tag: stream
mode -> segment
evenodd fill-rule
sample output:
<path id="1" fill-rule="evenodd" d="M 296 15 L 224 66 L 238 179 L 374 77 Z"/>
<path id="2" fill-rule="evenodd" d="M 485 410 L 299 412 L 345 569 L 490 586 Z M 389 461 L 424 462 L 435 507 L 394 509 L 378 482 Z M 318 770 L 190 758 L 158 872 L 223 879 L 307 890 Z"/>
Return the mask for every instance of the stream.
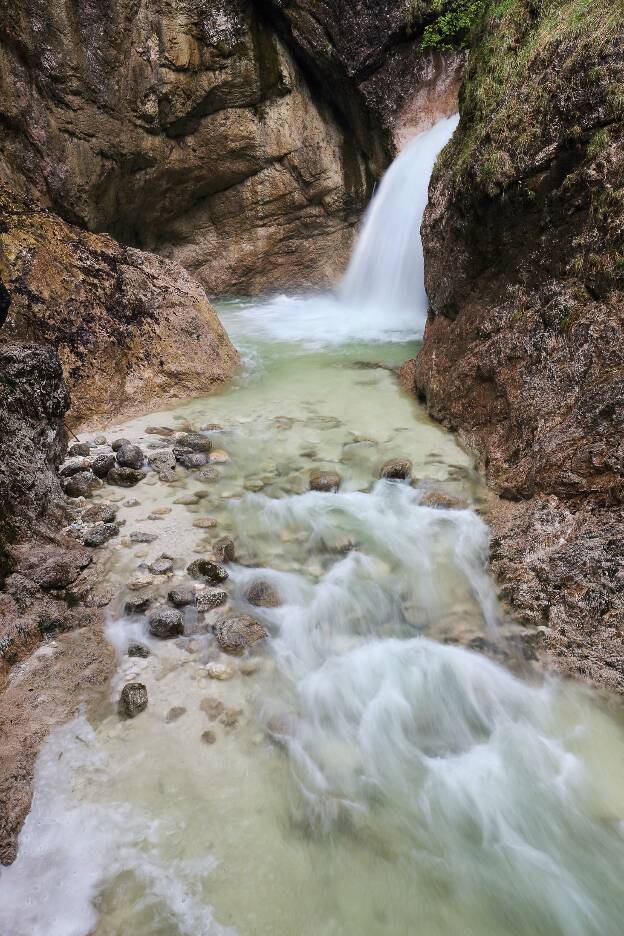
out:
<path id="1" fill-rule="evenodd" d="M 519 629 L 503 618 L 487 571 L 489 495 L 465 450 L 399 387 L 394 370 L 416 352 L 427 308 L 418 233 L 433 161 L 457 123 L 450 118 L 412 142 L 390 169 L 369 212 L 350 268 L 337 296 L 277 296 L 262 303 L 225 299 L 215 305 L 244 362 L 241 374 L 224 392 L 108 428 L 106 437 L 136 440 L 147 453 L 170 446 L 170 431 L 202 430 L 213 443 L 214 473 L 189 472 L 166 484 L 153 472 L 130 492 L 105 486 L 94 499 L 116 502 L 122 533 L 106 547 L 107 581 L 115 588 L 106 630 L 120 657 L 108 702 L 83 713 L 49 737 L 38 759 L 32 809 L 21 832 L 18 859 L 0 874 L 0 932 L 5 936 L 412 936 L 620 936 L 623 916 L 624 737 L 621 721 L 590 689 L 543 675 L 520 651 Z M 262 621 L 270 636 L 240 657 L 220 653 L 210 626 L 221 612 L 185 608 L 185 636 L 163 642 L 147 634 L 146 615 L 125 613 L 127 599 L 143 590 L 164 603 L 170 590 L 191 585 L 185 567 L 226 534 L 236 543 L 236 559 L 228 564 L 229 606 Z M 137 718 L 121 721 L 115 707 L 122 686 L 133 679 L 147 685 L 150 704 Z M 410 459 L 412 483 L 379 479 L 381 466 L 392 458 Z M 338 472 L 342 483 L 336 493 L 309 490 L 310 475 L 317 470 Z M 175 560 L 168 576 L 148 576 L 145 568 L 164 552 Z M 277 598 L 264 608 L 249 604 L 250 588 L 260 584 Z M 146 658 L 127 656 L 128 645 L 136 640 L 151 650 Z M 378 231 L 393 229 L 392 249 L 384 251 Z M 131 541 L 137 531 L 156 535 L 151 543 Z"/>

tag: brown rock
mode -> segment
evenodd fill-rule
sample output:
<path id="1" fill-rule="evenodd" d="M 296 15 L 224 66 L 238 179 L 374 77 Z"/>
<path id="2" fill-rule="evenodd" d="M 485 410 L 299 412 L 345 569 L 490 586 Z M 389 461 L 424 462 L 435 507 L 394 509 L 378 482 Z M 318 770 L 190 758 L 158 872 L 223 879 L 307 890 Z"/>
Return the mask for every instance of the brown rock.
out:
<path id="1" fill-rule="evenodd" d="M 207 744 L 211 745 L 215 743 L 217 739 L 217 737 L 214 731 L 208 729 L 203 732 L 201 736 L 202 741 Z"/>
<path id="2" fill-rule="evenodd" d="M 387 461 L 383 464 L 379 472 L 379 477 L 388 480 L 410 480 L 412 472 L 412 463 L 408 459 L 402 458 L 395 458 Z"/>
<path id="3" fill-rule="evenodd" d="M 137 682 L 130 682 L 125 685 L 122 690 L 119 701 L 119 712 L 122 717 L 132 719 L 146 709 L 148 702 L 147 690 L 144 684 Z"/>
<path id="4" fill-rule="evenodd" d="M 311 473 L 309 481 L 310 490 L 333 493 L 337 492 L 340 486 L 341 480 L 340 476 L 337 472 L 316 470 Z"/>
<path id="5" fill-rule="evenodd" d="M 233 540 L 229 536 L 224 536 L 215 541 L 212 548 L 215 556 L 219 562 L 234 562 L 236 557 L 235 552 L 235 545 Z"/>
<path id="6" fill-rule="evenodd" d="M 260 640 L 268 636 L 266 629 L 260 623 L 250 616 L 244 615 L 230 615 L 219 620 L 215 625 L 214 629 L 219 646 L 225 653 L 238 654 Z"/>
<path id="7" fill-rule="evenodd" d="M 226 569 L 218 562 L 212 559 L 206 558 L 199 558 L 190 563 L 186 570 L 192 578 L 203 579 L 210 584 L 216 585 L 228 580 L 229 574 Z"/>
<path id="8" fill-rule="evenodd" d="M 262 580 L 253 583 L 248 590 L 246 597 L 248 602 L 253 605 L 260 607 L 266 607 L 268 608 L 281 606 L 282 602 L 279 594 L 270 582 Z"/>
<path id="9" fill-rule="evenodd" d="M 171 639 L 183 635 L 184 631 L 184 620 L 180 610 L 161 608 L 151 613 L 148 619 L 148 626 L 149 630 L 152 635 L 161 639 Z"/>

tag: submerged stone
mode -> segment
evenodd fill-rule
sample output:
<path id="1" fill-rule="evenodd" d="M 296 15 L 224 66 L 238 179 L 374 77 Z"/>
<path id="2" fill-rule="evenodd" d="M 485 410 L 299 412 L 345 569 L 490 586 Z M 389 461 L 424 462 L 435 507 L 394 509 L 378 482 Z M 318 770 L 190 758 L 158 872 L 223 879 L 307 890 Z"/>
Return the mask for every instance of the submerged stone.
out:
<path id="1" fill-rule="evenodd" d="M 337 472 L 331 471 L 325 471 L 319 470 L 311 473 L 309 481 L 309 486 L 310 490 L 324 492 L 334 493 L 338 491 L 341 481 L 341 477 Z"/>

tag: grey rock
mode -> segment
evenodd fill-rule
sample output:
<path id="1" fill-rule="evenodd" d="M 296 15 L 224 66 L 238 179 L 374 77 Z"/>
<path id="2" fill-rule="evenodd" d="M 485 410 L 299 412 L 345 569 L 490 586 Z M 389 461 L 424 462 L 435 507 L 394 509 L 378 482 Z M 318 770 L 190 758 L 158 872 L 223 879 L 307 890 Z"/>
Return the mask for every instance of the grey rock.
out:
<path id="1" fill-rule="evenodd" d="M 222 536 L 214 544 L 212 548 L 215 556 L 220 562 L 235 562 L 235 545 L 233 540 L 227 536 Z"/>
<path id="2" fill-rule="evenodd" d="M 149 595 L 143 595 L 139 594 L 128 597 L 123 608 L 127 614 L 142 613 L 148 609 L 152 602 L 152 597 Z"/>
<path id="3" fill-rule="evenodd" d="M 136 682 L 126 683 L 122 690 L 119 701 L 119 712 L 122 717 L 129 718 L 133 718 L 146 709 L 148 702 L 147 690 L 144 684 Z"/>
<path id="4" fill-rule="evenodd" d="M 94 490 L 100 486 L 101 482 L 89 471 L 81 471 L 66 479 L 63 486 L 66 495 L 73 498 L 81 497 L 90 498 Z"/>
<path id="5" fill-rule="evenodd" d="M 129 444 L 129 440 L 124 438 L 120 438 L 115 440 L 111 443 L 111 447 L 114 452 L 117 452 L 124 444 Z"/>
<path id="6" fill-rule="evenodd" d="M 82 457 L 75 457 L 65 462 L 59 469 L 59 475 L 64 478 L 67 478 L 78 473 L 79 472 L 85 470 L 86 466 L 85 459 Z"/>
<path id="7" fill-rule="evenodd" d="M 107 444 L 107 440 L 106 436 L 102 435 L 98 435 L 94 437 L 94 444 L 99 446 L 103 446 Z"/>
<path id="8" fill-rule="evenodd" d="M 268 633 L 263 625 L 250 616 L 244 614 L 240 615 L 232 615 L 221 618 L 215 625 L 214 630 L 220 649 L 224 652 L 234 654 L 240 653 L 255 643 L 267 637 Z"/>
<path id="9" fill-rule="evenodd" d="M 161 449 L 148 456 L 148 463 L 155 471 L 160 472 L 167 470 L 174 470 L 176 465 L 176 459 L 172 450 L 168 449 Z"/>
<path id="10" fill-rule="evenodd" d="M 196 479 L 209 483 L 213 483 L 219 480 L 221 476 L 219 470 L 211 466 L 209 466 L 197 472 Z"/>
<path id="11" fill-rule="evenodd" d="M 182 454 L 177 457 L 177 461 L 184 467 L 188 469 L 196 469 L 204 467 L 209 462 L 209 456 L 202 452 L 192 452 L 188 453 Z"/>
<path id="12" fill-rule="evenodd" d="M 229 574 L 225 568 L 219 563 L 214 560 L 206 558 L 199 558 L 190 563 L 187 569 L 188 574 L 193 578 L 204 579 L 214 585 L 222 583 L 228 579 Z"/>
<path id="13" fill-rule="evenodd" d="M 106 479 L 110 484 L 123 487 L 130 487 L 135 485 L 146 477 L 145 471 L 139 470 L 124 466 L 115 466 L 109 471 Z"/>
<path id="14" fill-rule="evenodd" d="M 115 523 L 98 522 L 88 528 L 82 535 L 82 542 L 87 546 L 94 547 L 98 547 L 103 545 L 111 539 L 118 535 L 119 529 Z"/>
<path id="15" fill-rule="evenodd" d="M 132 542 L 138 544 L 146 544 L 154 542 L 158 538 L 158 534 L 154 533 L 147 532 L 141 531 L 134 531 L 130 533 L 129 537 Z"/>
<path id="16" fill-rule="evenodd" d="M 166 723 L 172 723 L 178 720 L 187 712 L 186 708 L 182 706 L 173 706 L 168 712 L 166 716 Z"/>
<path id="17" fill-rule="evenodd" d="M 254 606 L 270 608 L 279 607 L 282 603 L 280 596 L 271 583 L 265 580 L 259 580 L 251 585 L 247 592 L 247 601 Z"/>
<path id="18" fill-rule="evenodd" d="M 83 522 L 94 523 L 100 522 L 107 523 L 111 523 L 115 520 L 117 513 L 117 508 L 113 505 L 105 503 L 94 504 L 82 512 L 81 519 Z"/>
<path id="19" fill-rule="evenodd" d="M 79 457 L 89 456 L 91 449 L 91 444 L 87 442 L 77 442 L 70 446 L 68 453 L 69 456 L 74 457 L 81 456 Z"/>
<path id="20" fill-rule="evenodd" d="M 148 623 L 149 632 L 154 636 L 163 639 L 171 639 L 183 635 L 184 631 L 184 622 L 182 614 L 179 610 L 162 608 L 155 611 L 149 616 Z"/>
<path id="21" fill-rule="evenodd" d="M 210 439 L 198 432 L 187 432 L 179 440 L 179 445 L 192 450 L 191 451 L 209 453 L 212 449 L 212 443 Z"/>
<path id="22" fill-rule="evenodd" d="M 95 457 L 92 462 L 91 469 L 98 478 L 105 479 L 108 473 L 115 465 L 115 455 L 111 453 L 109 454 L 100 454 Z"/>
<path id="23" fill-rule="evenodd" d="M 133 642 L 129 644 L 127 651 L 127 655 L 130 657 L 146 658 L 150 656 L 151 652 L 147 646 L 137 642 Z"/>
<path id="24" fill-rule="evenodd" d="M 173 589 L 169 591 L 168 596 L 169 601 L 177 608 L 195 604 L 195 593 L 189 589 Z"/>
<path id="25" fill-rule="evenodd" d="M 149 572 L 155 575 L 167 575 L 173 571 L 174 564 L 173 560 L 165 556 L 160 556 L 149 564 L 148 567 Z"/>
<path id="26" fill-rule="evenodd" d="M 167 468 L 159 472 L 159 480 L 165 483 L 173 482 L 177 480 L 177 475 L 175 469 L 171 469 Z"/>
<path id="27" fill-rule="evenodd" d="M 131 443 L 126 443 L 116 450 L 116 459 L 118 464 L 122 467 L 134 469 L 140 469 L 144 463 L 144 456 L 143 452 L 139 446 Z"/>
<path id="28" fill-rule="evenodd" d="M 228 593 L 222 589 L 215 588 L 199 592 L 195 595 L 195 604 L 199 612 L 206 612 L 226 604 L 228 599 Z"/>

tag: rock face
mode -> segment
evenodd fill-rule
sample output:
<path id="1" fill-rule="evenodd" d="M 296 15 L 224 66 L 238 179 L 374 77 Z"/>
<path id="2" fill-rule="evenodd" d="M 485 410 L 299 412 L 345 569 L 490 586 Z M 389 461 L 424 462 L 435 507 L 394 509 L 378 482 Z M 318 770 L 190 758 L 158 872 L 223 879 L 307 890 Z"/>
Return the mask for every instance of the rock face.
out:
<path id="1" fill-rule="evenodd" d="M 433 416 L 457 431 L 478 456 L 490 485 L 506 498 L 529 501 L 493 519 L 495 565 L 508 598 L 526 619 L 547 625 L 546 646 L 559 666 L 624 689 L 622 653 L 612 654 L 611 641 L 624 623 L 623 588 L 612 563 L 623 553 L 624 453 L 624 96 L 624 9 L 608 0 L 599 0 L 574 10 L 560 0 L 548 0 L 540 5 L 524 0 L 491 5 L 469 63 L 462 92 L 460 127 L 435 168 L 423 230 L 427 287 L 432 306 L 418 363 L 405 371 Z M 567 653 L 565 631 L 582 635 L 582 655 Z"/>
<path id="2" fill-rule="evenodd" d="M 134 249 L 122 247 L 108 237 L 84 233 L 28 199 L 18 198 L 0 185 L 0 275 L 12 300 L 0 338 L 45 342 L 57 346 L 71 395 L 70 420 L 75 424 L 94 416 L 114 416 L 177 397 L 209 392 L 232 374 L 238 358 L 200 286 L 179 265 Z"/>
<path id="3" fill-rule="evenodd" d="M 92 552 L 58 532 L 67 515 L 57 470 L 66 449 L 66 433 L 62 419 L 70 404 L 58 355 L 53 348 L 24 344 L 0 344 L 0 691 L 0 862 L 9 863 L 15 858 L 18 833 L 30 806 L 30 788 L 37 751 L 50 729 L 73 715 L 78 706 L 92 698 L 106 683 L 114 667 L 114 653 L 104 638 L 101 613 L 78 604 L 77 597 L 89 587 L 82 579 L 91 572 Z M 49 636 L 55 640 L 45 653 L 31 653 Z M 5 678 L 12 667 L 11 680 Z"/>
<path id="4" fill-rule="evenodd" d="M 372 181 L 387 162 L 387 155 L 379 145 L 375 163 L 340 126 L 326 100 L 313 93 L 287 48 L 265 19 L 263 4 L 242 0 L 187 0 L 182 5 L 150 0 L 138 7 L 129 0 L 114 4 L 79 0 L 71 9 L 57 1 L 43 6 L 31 0 L 2 12 L 0 60 L 0 117 L 3 127 L 0 157 L 3 176 L 15 187 L 37 197 L 68 220 L 94 231 L 106 231 L 122 242 L 177 258 L 213 293 L 254 293 L 270 287 L 316 284 L 333 280 L 343 267 L 350 248 L 352 230 L 371 191 Z"/>

